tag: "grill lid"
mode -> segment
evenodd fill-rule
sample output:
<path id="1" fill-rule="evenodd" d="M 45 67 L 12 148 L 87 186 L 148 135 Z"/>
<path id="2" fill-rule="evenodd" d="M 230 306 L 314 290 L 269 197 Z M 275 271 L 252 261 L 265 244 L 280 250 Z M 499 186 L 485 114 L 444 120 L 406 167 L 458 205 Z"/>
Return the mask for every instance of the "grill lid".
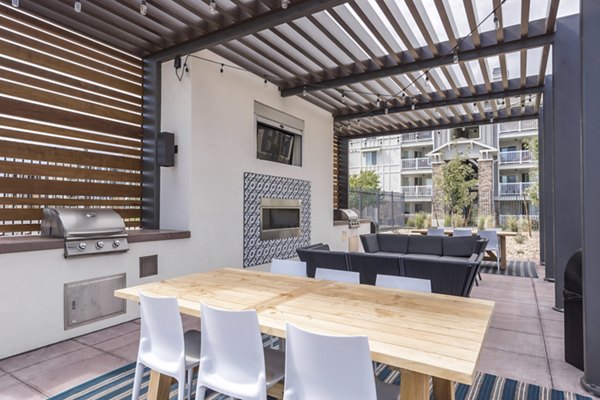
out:
<path id="1" fill-rule="evenodd" d="M 117 212 L 111 209 L 79 208 L 44 208 L 41 229 L 41 236 L 59 237 L 67 239 L 74 238 L 98 236 L 104 236 L 125 235 L 125 225 L 123 220 Z"/>

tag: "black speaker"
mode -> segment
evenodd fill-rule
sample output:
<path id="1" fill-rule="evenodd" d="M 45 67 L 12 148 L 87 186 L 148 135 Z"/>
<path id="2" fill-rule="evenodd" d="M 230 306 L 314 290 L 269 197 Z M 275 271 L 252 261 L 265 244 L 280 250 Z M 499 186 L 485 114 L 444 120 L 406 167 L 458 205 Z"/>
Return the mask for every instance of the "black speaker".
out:
<path id="1" fill-rule="evenodd" d="M 177 153 L 174 138 L 174 134 L 167 132 L 160 132 L 159 137 L 158 135 L 157 150 L 158 164 L 162 167 L 170 167 L 174 166 L 175 162 L 174 154 Z"/>

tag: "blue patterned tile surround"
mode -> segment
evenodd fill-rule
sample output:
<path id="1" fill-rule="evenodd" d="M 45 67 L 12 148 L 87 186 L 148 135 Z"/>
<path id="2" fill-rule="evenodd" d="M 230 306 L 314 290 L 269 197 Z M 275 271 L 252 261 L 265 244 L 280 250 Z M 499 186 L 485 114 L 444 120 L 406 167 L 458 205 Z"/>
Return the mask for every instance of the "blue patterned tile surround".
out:
<path id="1" fill-rule="evenodd" d="M 297 247 L 305 246 L 311 244 L 311 185 L 310 181 L 245 172 L 244 177 L 244 230 L 243 263 L 244 267 L 248 267 L 268 263 L 274 258 L 285 259 L 295 257 Z M 260 240 L 260 203 L 262 198 L 294 199 L 301 200 L 300 222 L 301 232 L 300 237 L 266 240 Z"/>

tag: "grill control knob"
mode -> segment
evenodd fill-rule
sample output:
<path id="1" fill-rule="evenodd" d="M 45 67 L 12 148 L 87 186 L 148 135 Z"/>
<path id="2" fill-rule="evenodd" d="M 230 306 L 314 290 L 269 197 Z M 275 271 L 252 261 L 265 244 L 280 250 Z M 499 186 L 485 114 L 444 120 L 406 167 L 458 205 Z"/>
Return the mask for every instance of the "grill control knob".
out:
<path id="1" fill-rule="evenodd" d="M 88 245 L 84 242 L 82 242 L 78 244 L 78 248 L 81 250 L 85 250 L 87 246 Z"/>
<path id="2" fill-rule="evenodd" d="M 96 248 L 98 249 L 102 249 L 104 247 L 104 243 L 102 241 L 98 241 L 96 244 Z"/>
<path id="3" fill-rule="evenodd" d="M 117 246 L 118 248 L 121 244 L 120 240 L 114 240 L 113 243 L 113 247 L 117 248 Z"/>

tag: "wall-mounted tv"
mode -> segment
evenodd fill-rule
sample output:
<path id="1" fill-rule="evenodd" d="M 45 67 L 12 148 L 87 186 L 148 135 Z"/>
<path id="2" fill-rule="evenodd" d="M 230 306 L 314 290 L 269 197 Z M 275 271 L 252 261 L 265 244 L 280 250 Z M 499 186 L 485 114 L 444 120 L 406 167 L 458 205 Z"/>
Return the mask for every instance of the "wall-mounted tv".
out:
<path id="1" fill-rule="evenodd" d="M 273 127 L 257 121 L 257 158 L 281 163 L 291 165 L 302 166 L 302 136 L 294 133 L 288 132 L 280 128 Z"/>

